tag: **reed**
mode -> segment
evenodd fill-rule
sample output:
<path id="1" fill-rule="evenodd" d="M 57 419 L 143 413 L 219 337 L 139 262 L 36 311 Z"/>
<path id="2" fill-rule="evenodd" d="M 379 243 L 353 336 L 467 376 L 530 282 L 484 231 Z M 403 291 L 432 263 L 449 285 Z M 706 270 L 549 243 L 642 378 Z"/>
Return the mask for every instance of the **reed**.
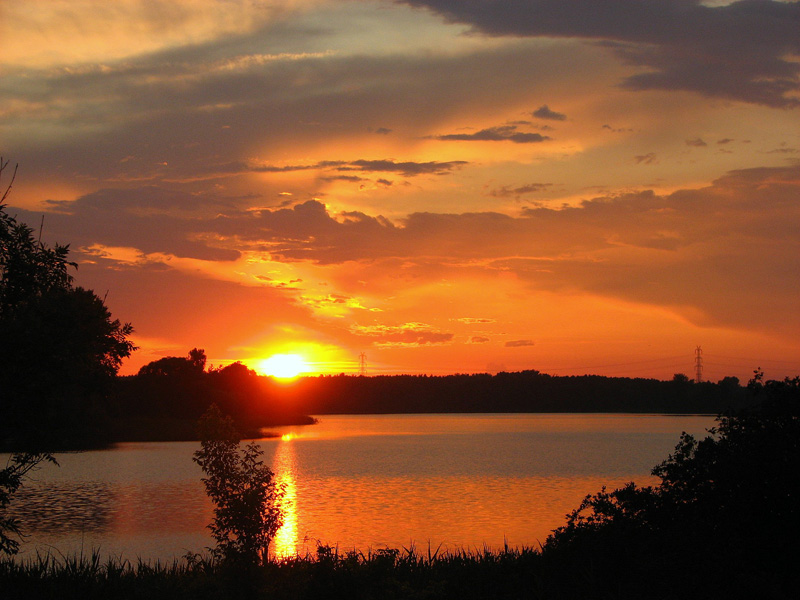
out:
<path id="1" fill-rule="evenodd" d="M 119 558 L 101 559 L 99 552 L 69 557 L 46 553 L 27 559 L 0 559 L 0 588 L 8 600 L 42 598 L 197 599 L 260 598 L 287 599 L 348 597 L 352 599 L 435 598 L 471 599 L 494 598 L 543 598 L 537 592 L 535 571 L 540 555 L 538 550 L 507 548 L 497 553 L 487 549 L 444 551 L 439 548 L 420 553 L 415 547 L 342 552 L 329 546 L 320 546 L 315 554 L 296 555 L 267 562 L 261 566 L 231 565 L 208 556 L 190 555 L 170 563 L 135 561 Z"/>

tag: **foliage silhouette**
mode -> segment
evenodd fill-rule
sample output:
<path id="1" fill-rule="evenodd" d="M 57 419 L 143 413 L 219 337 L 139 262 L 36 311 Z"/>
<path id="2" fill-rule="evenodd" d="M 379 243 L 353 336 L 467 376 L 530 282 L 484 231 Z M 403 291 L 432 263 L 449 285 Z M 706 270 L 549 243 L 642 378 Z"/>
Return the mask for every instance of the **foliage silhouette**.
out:
<path id="1" fill-rule="evenodd" d="M 763 383 L 763 373 L 758 371 L 748 387 L 755 404 L 735 414 L 720 415 L 710 435 L 699 441 L 685 432 L 670 457 L 651 471 L 661 481 L 657 485 L 640 487 L 632 483 L 610 492 L 605 489 L 588 497 L 547 540 L 542 552 L 559 564 L 566 562 L 593 564 L 594 586 L 618 586 L 622 580 L 633 588 L 651 579 L 655 564 L 671 578 L 662 582 L 667 596 L 684 588 L 720 597 L 740 597 L 743 591 L 762 598 L 776 582 L 795 590 L 800 583 L 791 549 L 800 535 L 800 377 Z"/>
<path id="2" fill-rule="evenodd" d="M 10 503 L 13 495 L 18 490 L 29 473 L 46 461 L 58 465 L 57 460 L 49 453 L 16 453 L 11 455 L 5 468 L 0 471 L 0 554 L 17 554 L 19 547 L 18 537 L 22 536 L 18 519 L 6 515 L 6 510 Z"/>
<path id="3" fill-rule="evenodd" d="M 733 377 L 717 383 L 708 382 L 679 384 L 651 379 L 592 376 L 557 377 L 532 370 L 512 373 L 429 376 L 404 375 L 365 377 L 342 375 L 299 378 L 288 385 L 257 373 L 238 362 L 217 368 L 193 369 L 191 351 L 188 357 L 167 357 L 144 366 L 138 375 L 117 378 L 115 400 L 119 417 L 114 435 L 121 441 L 196 439 L 195 423 L 211 403 L 216 403 L 247 437 L 259 437 L 261 428 L 278 425 L 314 423 L 314 419 L 306 415 L 337 414 L 371 414 L 505 412 L 602 412 L 715 414 L 743 406 L 747 401 L 746 392 Z"/>
<path id="4" fill-rule="evenodd" d="M 0 316 L 5 317 L 34 298 L 50 290 L 68 288 L 72 282 L 72 277 L 68 272 L 68 267 L 77 267 L 76 263 L 68 261 L 69 245 L 57 245 L 53 248 L 49 248 L 33 237 L 33 230 L 6 213 L 4 203 L 10 192 L 16 172 L 16 168 L 0 202 Z M 8 169 L 8 162 L 0 158 L 0 181 L 4 170 Z"/>
<path id="5" fill-rule="evenodd" d="M 76 263 L 68 261 L 69 246 L 48 247 L 33 236 L 33 230 L 6 212 L 4 202 L 8 198 L 17 172 L 16 167 L 0 201 L 0 450 L 14 449 L 0 475 L 0 553 L 15 553 L 19 547 L 16 538 L 21 534 L 18 521 L 6 513 L 11 499 L 29 473 L 43 462 L 57 463 L 50 452 L 66 447 L 74 448 L 106 442 L 106 406 L 110 392 L 110 383 L 121 363 L 136 347 L 127 339 L 132 331 L 131 326 L 112 319 L 102 300 L 91 291 L 73 287 L 69 267 L 77 267 Z M 0 181 L 9 163 L 0 157 Z"/>
<path id="6" fill-rule="evenodd" d="M 262 563 L 267 559 L 270 542 L 284 521 L 281 506 L 284 494 L 283 488 L 275 483 L 273 471 L 260 459 L 263 452 L 255 441 L 241 448 L 239 436 L 230 417 L 223 417 L 217 405 L 212 405 L 199 421 L 201 449 L 195 453 L 193 460 L 199 464 L 207 476 L 202 479 L 208 495 L 215 505 L 213 522 L 208 526 L 216 542 L 216 547 L 211 549 L 214 556 L 227 562 L 253 565 Z"/>
<path id="7" fill-rule="evenodd" d="M 149 363 L 140 368 L 138 375 L 143 376 L 178 377 L 192 377 L 203 373 L 205 368 L 206 360 L 205 350 L 194 348 L 189 353 L 187 358 L 175 357 L 165 357 Z"/>
<path id="8" fill-rule="evenodd" d="M 133 331 L 132 326 L 113 319 L 101 299 L 91 291 L 73 285 L 68 268 L 78 266 L 67 259 L 69 246 L 57 245 L 52 249 L 33 237 L 33 230 L 6 213 L 4 205 L 0 204 L 0 387 L 3 391 L 2 418 L 0 422 L 0 447 L 20 448 L 37 452 L 102 443 L 106 432 L 107 406 L 111 382 L 121 363 L 136 348 L 128 338 Z M 9 163 L 0 159 L 0 176 Z M 2 196 L 7 197 L 10 186 Z"/>
<path id="9" fill-rule="evenodd" d="M 231 416 L 237 429 L 249 438 L 263 437 L 262 428 L 270 426 L 313 423 L 315 419 L 298 413 L 270 391 L 265 379 L 239 362 L 222 367 L 205 369 L 206 359 L 204 351 L 196 348 L 189 352 L 187 357 L 166 357 L 143 366 L 137 375 L 116 378 L 113 403 L 117 414 L 113 435 L 120 441 L 197 440 L 197 422 L 212 403 L 216 404 L 223 413 Z"/>

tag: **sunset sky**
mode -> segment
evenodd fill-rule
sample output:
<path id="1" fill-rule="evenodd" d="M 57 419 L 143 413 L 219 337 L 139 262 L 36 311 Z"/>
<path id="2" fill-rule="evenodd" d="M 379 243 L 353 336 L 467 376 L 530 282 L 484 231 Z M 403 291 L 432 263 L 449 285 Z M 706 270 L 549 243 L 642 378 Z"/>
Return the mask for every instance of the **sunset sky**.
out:
<path id="1" fill-rule="evenodd" d="M 370 374 L 484 372 L 535 369 L 557 375 L 582 374 L 669 378 L 679 371 L 693 377 L 694 349 L 702 345 L 706 379 L 739 376 L 744 382 L 759 365 L 770 379 L 800 374 L 800 3 L 771 1 L 601 0 L 270 0 L 30 0 L 0 3 L 0 154 L 20 166 L 7 211 L 37 229 L 44 214 L 43 242 L 71 244 L 77 285 L 96 290 L 117 318 L 133 323 L 138 350 L 122 367 L 126 374 L 155 359 L 203 347 L 214 366 L 240 360 L 252 366 L 275 353 L 300 353 L 315 373 L 357 372 L 362 351 Z"/>

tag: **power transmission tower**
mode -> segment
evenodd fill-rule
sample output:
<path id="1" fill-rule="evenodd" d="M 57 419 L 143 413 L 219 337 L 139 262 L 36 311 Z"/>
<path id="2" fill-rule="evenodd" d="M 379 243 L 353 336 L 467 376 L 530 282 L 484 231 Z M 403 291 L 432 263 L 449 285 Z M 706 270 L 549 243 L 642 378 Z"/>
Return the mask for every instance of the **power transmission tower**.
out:
<path id="1" fill-rule="evenodd" d="M 701 346 L 697 346 L 695 352 L 695 382 L 700 384 L 703 380 L 703 376 L 702 372 L 703 368 L 703 363 L 702 350 Z"/>
<path id="2" fill-rule="evenodd" d="M 367 374 L 367 367 L 366 356 L 364 352 L 360 353 L 360 362 L 359 375 L 362 376 L 366 376 Z"/>

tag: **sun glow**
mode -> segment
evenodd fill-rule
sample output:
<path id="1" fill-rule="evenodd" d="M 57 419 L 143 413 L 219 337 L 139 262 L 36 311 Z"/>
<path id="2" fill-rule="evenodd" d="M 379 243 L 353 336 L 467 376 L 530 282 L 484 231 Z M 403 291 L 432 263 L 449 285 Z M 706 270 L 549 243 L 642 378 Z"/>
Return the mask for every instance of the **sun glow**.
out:
<path id="1" fill-rule="evenodd" d="M 258 366 L 258 370 L 263 374 L 282 379 L 290 379 L 296 377 L 302 373 L 309 371 L 309 367 L 304 358 L 297 354 L 275 354 L 270 357 L 261 361 Z"/>

